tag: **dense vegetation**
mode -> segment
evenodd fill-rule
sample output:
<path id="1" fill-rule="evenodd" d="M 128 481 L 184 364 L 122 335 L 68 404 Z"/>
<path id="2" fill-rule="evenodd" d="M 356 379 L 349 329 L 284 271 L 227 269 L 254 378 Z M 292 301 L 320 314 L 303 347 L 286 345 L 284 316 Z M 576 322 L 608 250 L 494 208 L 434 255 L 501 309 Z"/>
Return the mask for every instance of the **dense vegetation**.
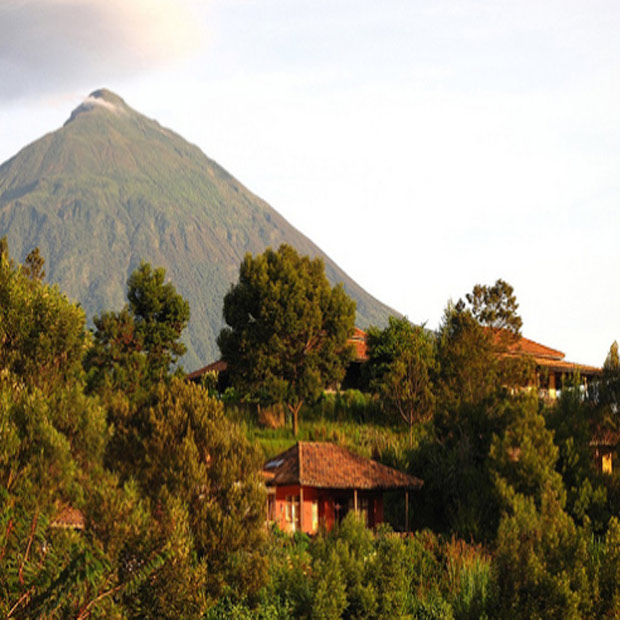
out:
<path id="1" fill-rule="evenodd" d="M 192 317 L 183 338 L 187 351 L 182 361 L 186 368 L 196 369 L 217 359 L 216 337 L 222 326 L 222 299 L 238 273 L 238 267 L 246 252 L 259 253 L 267 247 L 288 243 L 304 254 L 323 257 L 331 284 L 342 282 L 347 293 L 357 301 L 358 325 L 384 324 L 391 311 L 361 288 L 328 257 L 278 213 L 197 148 L 178 135 L 132 109 L 116 94 L 100 89 L 74 111 L 66 125 L 36 140 L 0 166 L 0 237 L 7 234 L 14 256 L 21 260 L 37 245 L 47 260 L 47 277 L 84 308 L 90 321 L 93 315 L 122 308 L 126 281 L 143 259 L 165 267 L 178 290 L 191 305 Z"/>
<path id="2" fill-rule="evenodd" d="M 620 373 L 617 345 L 612 346 L 601 379 L 584 391 L 577 381 L 565 387 L 556 405 L 540 401 L 536 392 L 517 389 L 532 377 L 533 367 L 502 352 L 521 329 L 513 290 L 504 282 L 478 287 L 463 301 L 448 305 L 437 335 L 394 318 L 386 328 L 370 330 L 369 357 L 361 391 L 306 393 L 299 425 L 298 438 L 335 441 L 423 478 L 426 484 L 411 502 L 417 533 L 403 537 L 387 525 L 370 532 L 351 513 L 335 530 L 310 538 L 266 529 L 261 462 L 296 441 L 275 399 L 259 409 L 248 384 L 217 396 L 210 376 L 202 387 L 184 381 L 172 365 L 183 349 L 180 339 L 188 318 L 188 305 L 160 271 L 144 263 L 129 277 L 126 307 L 96 316 L 92 333 L 86 329 L 84 312 L 53 286 L 45 285 L 42 256 L 32 251 L 24 265 L 14 264 L 3 241 L 0 245 L 0 615 L 9 618 L 485 618 L 558 618 L 617 617 L 620 612 L 620 486 L 618 476 L 599 473 L 592 459 L 592 438 L 617 434 Z M 402 494 L 386 497 L 386 513 L 394 528 L 402 530 Z M 84 525 L 62 526 L 68 507 L 82 515 Z M 349 312 L 338 320 L 349 330 Z"/>

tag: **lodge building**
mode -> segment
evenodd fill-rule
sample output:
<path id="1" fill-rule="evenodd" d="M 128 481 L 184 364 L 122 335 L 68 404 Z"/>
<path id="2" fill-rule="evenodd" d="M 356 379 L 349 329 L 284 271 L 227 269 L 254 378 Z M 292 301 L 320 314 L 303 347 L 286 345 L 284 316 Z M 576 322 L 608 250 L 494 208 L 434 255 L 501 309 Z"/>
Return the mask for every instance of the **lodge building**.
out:
<path id="1" fill-rule="evenodd" d="M 356 454 L 342 446 L 330 443 L 302 441 L 269 460 L 264 466 L 263 473 L 268 493 L 267 520 L 278 525 L 281 530 L 291 533 L 299 531 L 313 535 L 321 528 L 329 530 L 349 512 L 353 511 L 362 515 L 367 526 L 373 527 L 383 522 L 383 492 L 388 491 L 402 491 L 405 496 L 404 528 L 408 530 L 409 516 L 409 493 L 421 488 L 424 482 L 420 479 Z"/>

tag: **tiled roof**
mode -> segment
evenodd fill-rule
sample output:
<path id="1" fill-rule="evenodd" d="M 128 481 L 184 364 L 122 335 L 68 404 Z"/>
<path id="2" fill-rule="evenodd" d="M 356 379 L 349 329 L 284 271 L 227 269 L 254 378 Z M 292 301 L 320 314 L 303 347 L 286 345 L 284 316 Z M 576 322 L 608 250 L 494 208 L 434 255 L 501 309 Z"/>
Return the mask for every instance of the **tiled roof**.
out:
<path id="1" fill-rule="evenodd" d="M 547 368 L 550 370 L 567 373 L 573 373 L 578 372 L 582 375 L 601 375 L 601 368 L 575 363 L 563 360 L 556 360 L 540 357 L 534 357 L 533 359 L 537 366 Z"/>
<path id="2" fill-rule="evenodd" d="M 66 505 L 60 509 L 50 522 L 50 527 L 56 528 L 84 530 L 85 526 L 85 517 L 81 511 L 70 506 Z"/>
<path id="3" fill-rule="evenodd" d="M 355 354 L 354 361 L 359 362 L 363 362 L 368 360 L 366 334 L 367 333 L 359 328 L 355 327 L 354 333 L 351 338 L 348 339 L 348 344 L 354 347 Z"/>
<path id="4" fill-rule="evenodd" d="M 598 429 L 594 431 L 593 436 L 590 442 L 590 446 L 609 447 L 613 447 L 617 446 L 620 441 L 620 432 L 609 429 Z"/>
<path id="5" fill-rule="evenodd" d="M 512 333 L 506 330 L 500 329 L 484 328 L 491 332 L 492 338 L 495 344 L 502 344 L 502 348 L 506 347 L 508 353 L 516 355 L 523 355 L 560 360 L 566 356 L 562 351 L 556 350 L 524 337 L 515 338 Z"/>
<path id="6" fill-rule="evenodd" d="M 562 351 L 556 350 L 529 339 L 522 337 L 508 347 L 510 352 L 542 358 L 560 360 L 566 356 Z"/>
<path id="7" fill-rule="evenodd" d="M 565 355 L 562 351 L 556 350 L 524 337 L 520 337 L 514 341 L 508 343 L 506 355 L 523 356 L 531 357 L 537 366 L 546 368 L 557 372 L 572 373 L 577 372 L 588 375 L 597 375 L 601 373 L 601 369 L 596 367 L 570 362 L 564 360 Z M 494 340 L 498 342 L 501 336 L 499 332 L 494 332 Z"/>
<path id="8" fill-rule="evenodd" d="M 310 487 L 340 489 L 379 490 L 420 488 L 424 484 L 422 480 L 358 455 L 343 447 L 335 444 L 319 442 L 298 442 L 295 446 L 271 459 L 264 465 L 264 471 L 274 475 L 267 481 L 268 485 L 278 485 L 299 484 Z"/>
<path id="9" fill-rule="evenodd" d="M 205 374 L 209 372 L 214 372 L 218 373 L 224 371 L 227 367 L 227 363 L 222 360 L 218 360 L 206 366 L 187 374 L 185 378 L 186 380 L 190 380 L 197 379 L 201 377 Z"/>

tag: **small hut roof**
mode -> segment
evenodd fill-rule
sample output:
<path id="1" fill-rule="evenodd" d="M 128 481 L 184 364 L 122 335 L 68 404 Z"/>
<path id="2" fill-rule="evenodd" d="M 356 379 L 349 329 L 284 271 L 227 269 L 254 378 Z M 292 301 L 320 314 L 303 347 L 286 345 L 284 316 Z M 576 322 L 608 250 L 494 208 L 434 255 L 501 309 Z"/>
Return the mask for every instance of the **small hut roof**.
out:
<path id="1" fill-rule="evenodd" d="M 59 509 L 55 516 L 52 519 L 49 526 L 55 528 L 85 530 L 85 517 L 81 511 L 68 505 L 65 505 Z"/>

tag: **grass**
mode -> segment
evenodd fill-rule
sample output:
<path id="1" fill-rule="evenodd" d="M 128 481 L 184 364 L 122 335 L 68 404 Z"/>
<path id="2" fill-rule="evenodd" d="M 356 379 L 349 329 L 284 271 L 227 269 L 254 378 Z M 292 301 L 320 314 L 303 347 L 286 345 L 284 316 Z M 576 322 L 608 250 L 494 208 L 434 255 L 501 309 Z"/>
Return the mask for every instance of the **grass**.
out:
<path id="1" fill-rule="evenodd" d="M 319 441 L 330 442 L 342 445 L 365 457 L 381 459 L 389 455 L 388 460 L 392 462 L 399 460 L 410 448 L 408 427 L 403 424 L 378 419 L 375 412 L 365 421 L 359 421 L 360 413 L 359 407 L 347 410 L 341 407 L 335 420 L 333 416 L 334 409 L 330 406 L 324 408 L 324 403 L 312 408 L 303 408 L 300 415 L 300 425 L 297 437 L 293 435 L 290 423 L 274 428 L 260 423 L 256 412 L 247 407 L 231 404 L 226 405 L 227 415 L 241 425 L 250 441 L 261 447 L 266 460 L 288 449 L 298 441 Z M 426 427 L 422 424 L 415 429 L 414 446 L 426 435 Z"/>

